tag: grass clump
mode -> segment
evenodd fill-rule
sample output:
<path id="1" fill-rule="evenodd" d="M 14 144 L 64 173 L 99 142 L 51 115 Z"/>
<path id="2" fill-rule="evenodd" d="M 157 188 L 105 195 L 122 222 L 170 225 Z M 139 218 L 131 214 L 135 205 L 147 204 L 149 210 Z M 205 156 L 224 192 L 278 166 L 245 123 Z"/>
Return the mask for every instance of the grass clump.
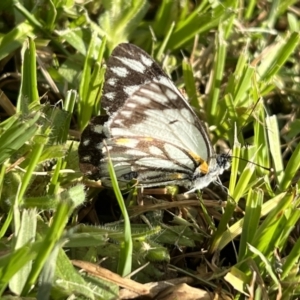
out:
<path id="1" fill-rule="evenodd" d="M 7 300 L 11 294 L 40 299 L 63 299 L 71 296 L 90 299 L 116 299 L 123 296 L 118 287 L 125 287 L 141 295 L 149 294 L 155 300 L 156 294 L 145 283 L 170 279 L 179 288 L 183 275 L 188 276 L 190 285 L 221 297 L 263 299 L 293 299 L 299 297 L 299 199 L 298 195 L 299 151 L 299 23 L 297 1 L 246 2 L 232 1 L 166 1 L 126 0 L 79 3 L 72 1 L 41 1 L 37 2 L 17 1 L 1 1 L 0 46 L 1 75 L 0 172 L 0 246 L 0 297 Z M 212 140 L 219 150 L 233 149 L 232 168 L 221 178 L 228 191 L 212 185 L 201 193 L 184 200 L 181 189 L 170 187 L 145 190 L 142 195 L 135 188 L 124 194 L 100 188 L 98 183 L 83 179 L 78 167 L 77 151 L 80 134 L 92 116 L 101 113 L 101 94 L 105 70 L 104 62 L 117 44 L 129 41 L 141 47 L 160 63 L 179 88 L 183 88 L 200 118 L 208 124 Z M 123 276 L 130 274 L 132 280 L 118 277 L 116 273 Z M 83 274 L 78 268 L 88 270 Z M 142 199 L 143 205 L 135 204 Z"/>

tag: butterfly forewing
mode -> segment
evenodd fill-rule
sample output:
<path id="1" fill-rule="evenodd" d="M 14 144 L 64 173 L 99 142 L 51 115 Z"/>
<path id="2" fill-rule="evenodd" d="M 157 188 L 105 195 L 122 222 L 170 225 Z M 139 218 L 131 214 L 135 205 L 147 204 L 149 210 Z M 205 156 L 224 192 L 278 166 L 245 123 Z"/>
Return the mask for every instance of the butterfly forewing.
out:
<path id="1" fill-rule="evenodd" d="M 103 90 L 101 101 L 102 107 L 110 114 L 120 109 L 128 98 L 143 85 L 150 82 L 159 82 L 177 90 L 172 82 L 157 63 L 144 51 L 136 46 L 128 43 L 124 43 L 117 46 L 113 51 L 108 61 L 105 77 L 105 84 Z"/>
<path id="2" fill-rule="evenodd" d="M 109 113 L 108 121 L 100 116 L 93 119 L 83 133 L 79 148 L 80 166 L 84 173 L 95 178 L 101 178 L 102 184 L 109 186 L 110 182 L 107 165 L 108 159 L 108 152 L 114 166 L 117 177 L 120 183 L 125 183 L 135 178 L 141 186 L 156 186 L 170 184 L 177 184 L 196 189 L 202 188 L 218 178 L 224 168 L 218 165 L 215 154 L 206 131 L 204 127 L 188 103 L 160 67 L 146 52 L 131 44 L 121 44 L 116 47 L 108 61 L 104 87 L 101 101 L 102 107 Z"/>

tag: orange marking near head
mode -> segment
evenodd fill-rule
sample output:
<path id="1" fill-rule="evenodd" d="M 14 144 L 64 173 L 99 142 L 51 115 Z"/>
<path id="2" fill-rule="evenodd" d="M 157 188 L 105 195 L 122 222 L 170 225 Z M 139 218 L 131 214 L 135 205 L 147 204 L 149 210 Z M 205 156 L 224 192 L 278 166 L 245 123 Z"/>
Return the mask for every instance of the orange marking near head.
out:
<path id="1" fill-rule="evenodd" d="M 200 170 L 202 174 L 207 174 L 209 170 L 209 167 L 206 161 L 202 161 L 204 162 L 199 166 L 199 170 Z"/>
<path id="2" fill-rule="evenodd" d="M 196 154 L 192 152 L 189 152 L 189 155 L 192 156 L 193 159 L 200 164 L 203 164 L 205 162 L 201 157 Z"/>
<path id="3" fill-rule="evenodd" d="M 189 152 L 189 153 L 195 161 L 199 163 L 199 169 L 202 174 L 207 174 L 209 170 L 209 167 L 206 161 L 201 158 L 201 157 L 196 154 L 192 152 Z"/>

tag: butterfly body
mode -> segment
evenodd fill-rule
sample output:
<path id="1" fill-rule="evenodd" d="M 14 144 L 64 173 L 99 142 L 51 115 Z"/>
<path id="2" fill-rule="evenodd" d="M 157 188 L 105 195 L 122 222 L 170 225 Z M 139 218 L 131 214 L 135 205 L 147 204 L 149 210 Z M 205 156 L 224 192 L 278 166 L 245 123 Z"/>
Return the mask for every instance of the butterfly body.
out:
<path id="1" fill-rule="evenodd" d="M 99 116 L 94 118 L 83 133 L 79 149 L 80 165 L 82 172 L 91 177 L 101 179 L 103 186 L 110 186 L 110 179 L 107 166 L 109 157 L 113 163 L 118 180 L 122 188 L 131 180 L 135 178 L 140 186 L 149 187 L 174 184 L 183 186 L 192 191 L 204 188 L 211 182 L 218 180 L 218 176 L 229 166 L 229 160 L 217 158 L 204 126 L 188 103 L 160 67 L 149 55 L 139 48 L 130 44 L 121 44 L 116 47 L 108 61 L 102 100 L 102 106 L 108 112 L 108 117 Z"/>

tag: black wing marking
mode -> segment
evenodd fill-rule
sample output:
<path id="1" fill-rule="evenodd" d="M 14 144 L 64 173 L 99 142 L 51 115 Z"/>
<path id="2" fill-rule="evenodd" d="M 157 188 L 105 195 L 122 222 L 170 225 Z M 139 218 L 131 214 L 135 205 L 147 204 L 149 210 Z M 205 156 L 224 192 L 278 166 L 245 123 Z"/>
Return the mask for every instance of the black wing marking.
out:
<path id="1" fill-rule="evenodd" d="M 100 178 L 101 169 L 100 171 L 99 166 L 100 161 L 103 157 L 102 151 L 99 147 L 102 142 L 106 137 L 103 131 L 103 127 L 104 123 L 108 121 L 108 116 L 97 116 L 92 119 L 89 124 L 82 133 L 80 142 L 78 150 L 79 158 L 79 165 L 82 172 L 83 173 L 91 178 L 96 180 Z"/>
<path id="2" fill-rule="evenodd" d="M 162 77 L 169 81 L 169 78 L 157 63 L 144 51 L 135 45 L 127 43 L 121 43 L 113 51 L 107 63 L 107 68 L 105 76 L 105 82 L 102 95 L 101 103 L 102 107 L 106 110 L 109 115 L 113 113 L 122 107 L 127 98 L 131 96 L 138 87 L 148 82 L 159 81 Z"/>

